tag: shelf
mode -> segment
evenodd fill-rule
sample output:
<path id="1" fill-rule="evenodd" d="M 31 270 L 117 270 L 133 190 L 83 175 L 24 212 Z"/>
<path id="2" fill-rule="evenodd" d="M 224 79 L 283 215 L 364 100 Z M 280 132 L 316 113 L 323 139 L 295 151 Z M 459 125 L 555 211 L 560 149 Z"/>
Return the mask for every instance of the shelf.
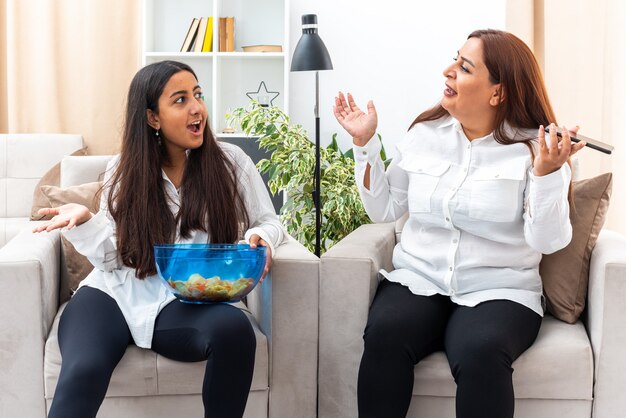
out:
<path id="1" fill-rule="evenodd" d="M 236 52 L 146 52 L 145 57 L 154 57 L 158 58 L 162 57 L 191 58 L 195 57 L 204 58 L 218 57 L 235 58 L 285 58 L 286 56 L 285 52 L 240 52 L 234 51 Z"/>

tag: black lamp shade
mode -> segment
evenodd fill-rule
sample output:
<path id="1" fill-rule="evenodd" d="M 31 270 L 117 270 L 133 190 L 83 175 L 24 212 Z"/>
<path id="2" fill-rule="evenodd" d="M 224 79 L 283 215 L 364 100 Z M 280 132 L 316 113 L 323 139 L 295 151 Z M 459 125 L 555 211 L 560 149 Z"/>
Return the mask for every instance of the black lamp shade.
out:
<path id="1" fill-rule="evenodd" d="M 302 35 L 296 46 L 293 56 L 291 66 L 291 71 L 311 71 L 332 70 L 333 68 L 330 56 L 323 42 L 317 33 L 317 16 L 312 14 L 302 16 Z"/>

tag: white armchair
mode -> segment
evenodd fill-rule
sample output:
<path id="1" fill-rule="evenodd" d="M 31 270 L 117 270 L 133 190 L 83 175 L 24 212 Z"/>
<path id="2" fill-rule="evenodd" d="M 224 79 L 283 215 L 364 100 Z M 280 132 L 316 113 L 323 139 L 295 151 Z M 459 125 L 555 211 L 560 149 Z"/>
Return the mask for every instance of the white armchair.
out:
<path id="1" fill-rule="evenodd" d="M 626 237 L 610 230 L 603 230 L 592 253 L 587 308 L 583 319 L 574 324 L 568 324 L 548 315 L 544 319 L 536 342 L 513 364 L 517 418 L 550 418 L 561 416 L 572 418 L 622 418 L 626 409 L 626 357 L 626 326 Z M 320 284 L 319 418 L 348 418 L 357 416 L 356 386 L 358 369 L 363 349 L 363 335 L 369 308 L 378 284 L 377 273 L 381 268 L 392 270 L 392 251 L 397 241 L 397 232 L 393 223 L 362 226 L 324 254 L 321 259 Z M 455 385 L 444 352 L 436 352 L 415 366 L 415 382 L 408 417 L 449 418 L 455 415 Z"/>
<path id="2" fill-rule="evenodd" d="M 65 305 L 59 302 L 59 295 L 68 292 L 63 286 L 62 276 L 66 274 L 59 231 L 36 234 L 24 229 L 0 250 L 0 288 L 6 297 L 0 305 L 0 365 L 0 417 L 44 418 L 51 403 L 60 369 L 61 359 L 56 335 L 59 317 Z M 256 360 L 252 385 L 245 414 L 245 418 L 312 418 L 316 416 L 317 384 L 318 314 L 319 260 L 294 239 L 276 248 L 271 273 L 264 282 L 248 296 L 248 308 L 257 338 Z M 151 351 L 130 346 L 113 374 L 99 417 L 149 417 L 202 416 L 201 391 L 204 363 L 179 363 L 160 356 Z M 107 157 L 88 156 L 63 159 L 61 166 L 62 186 L 95 181 L 106 164 Z"/>

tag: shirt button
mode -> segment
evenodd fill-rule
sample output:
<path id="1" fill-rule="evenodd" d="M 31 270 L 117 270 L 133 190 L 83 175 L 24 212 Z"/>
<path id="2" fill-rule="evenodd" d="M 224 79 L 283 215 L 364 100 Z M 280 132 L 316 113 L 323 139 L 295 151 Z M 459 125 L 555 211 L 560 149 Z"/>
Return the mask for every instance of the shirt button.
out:
<path id="1" fill-rule="evenodd" d="M 463 172 L 467 172 L 468 170 L 469 169 L 465 168 L 464 167 Z"/>
<path id="2" fill-rule="evenodd" d="M 449 268 L 449 271 L 453 271 L 453 267 L 451 265 Z"/>
<path id="3" fill-rule="evenodd" d="M 451 218 L 447 217 L 445 218 L 446 222 L 449 222 L 451 220 L 449 219 Z"/>
<path id="4" fill-rule="evenodd" d="M 457 189 L 458 188 L 454 187 L 450 190 L 452 191 L 456 191 Z"/>
<path id="5" fill-rule="evenodd" d="M 455 244 L 458 243 L 458 239 L 453 239 L 453 243 Z"/>
<path id="6" fill-rule="evenodd" d="M 363 156 L 364 155 L 367 155 L 367 151 L 362 151 Z"/>
<path id="7" fill-rule="evenodd" d="M 471 144 L 468 144 L 467 147 L 467 149 L 470 149 L 471 148 Z"/>

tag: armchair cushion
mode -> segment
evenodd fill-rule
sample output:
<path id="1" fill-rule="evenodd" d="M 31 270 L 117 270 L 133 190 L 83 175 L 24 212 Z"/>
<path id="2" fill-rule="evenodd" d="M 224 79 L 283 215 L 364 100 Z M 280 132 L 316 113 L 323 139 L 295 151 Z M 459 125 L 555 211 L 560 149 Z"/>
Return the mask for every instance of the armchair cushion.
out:
<path id="1" fill-rule="evenodd" d="M 513 379 L 516 399 L 573 399 L 592 400 L 593 366 L 593 356 L 585 328 L 580 321 L 571 326 L 563 323 L 548 314 L 543 320 L 540 331 L 534 344 L 515 361 Z M 432 354 L 421 361 L 414 369 L 414 377 L 413 396 L 455 397 L 456 388 L 445 353 L 440 351 Z"/>
<path id="2" fill-rule="evenodd" d="M 136 397 L 156 395 L 200 394 L 205 369 L 206 361 L 185 363 L 171 360 L 159 355 L 155 352 L 130 345 L 112 375 L 107 397 Z M 53 398 L 57 383 L 61 365 L 61 356 L 59 348 L 57 331 L 60 317 L 66 305 L 63 305 L 58 311 L 48 338 L 45 344 L 44 371 L 44 382 L 45 398 L 49 401 Z M 244 305 L 240 303 L 235 305 L 244 311 L 250 320 L 256 337 L 256 347 L 254 371 L 252 380 L 251 391 L 268 391 L 269 367 L 268 344 L 267 338 L 260 330 L 254 317 L 248 313 Z M 181 303 L 175 300 L 170 303 Z"/>
<path id="3" fill-rule="evenodd" d="M 547 304 L 547 310 L 557 318 L 569 323 L 575 323 L 584 309 L 587 294 L 590 258 L 600 231 L 603 225 L 608 207 L 612 184 L 612 173 L 606 173 L 593 178 L 573 182 L 573 202 L 570 212 L 570 218 L 573 229 L 573 235 L 570 244 L 561 250 L 549 255 L 544 255 L 540 264 L 540 272 Z"/>

